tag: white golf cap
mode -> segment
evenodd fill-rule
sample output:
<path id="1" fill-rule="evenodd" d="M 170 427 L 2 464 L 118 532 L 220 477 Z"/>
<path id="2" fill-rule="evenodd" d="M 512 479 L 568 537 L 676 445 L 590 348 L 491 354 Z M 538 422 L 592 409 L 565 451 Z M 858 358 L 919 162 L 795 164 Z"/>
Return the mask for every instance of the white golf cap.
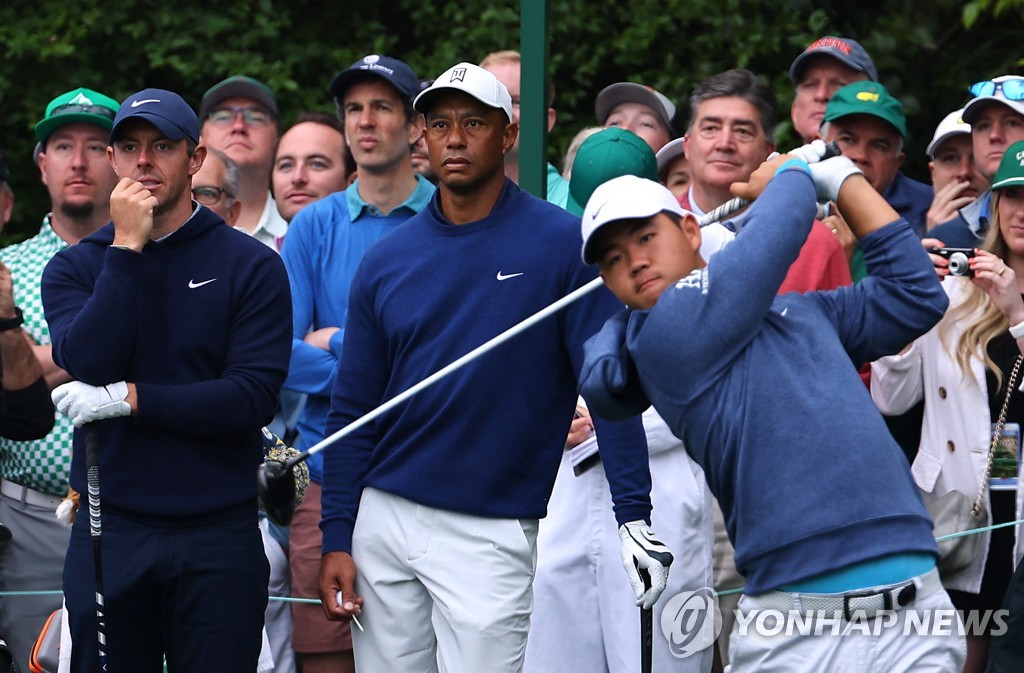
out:
<path id="1" fill-rule="evenodd" d="M 436 95 L 446 90 L 455 90 L 464 92 L 487 106 L 504 110 L 510 122 L 513 120 L 512 99 L 506 87 L 490 72 L 472 63 L 462 62 L 450 68 L 436 78 L 430 86 L 417 95 L 413 103 L 414 110 L 426 114 L 429 109 L 430 101 Z"/>
<path id="2" fill-rule="evenodd" d="M 593 251 L 588 249 L 588 245 L 598 230 L 608 223 L 621 220 L 649 218 L 663 211 L 674 213 L 681 217 L 692 214 L 681 206 L 675 196 L 664 186 L 654 181 L 631 175 L 624 175 L 605 182 L 595 189 L 585 207 L 581 222 L 582 247 L 581 252 L 584 263 L 591 264 L 595 262 Z"/>
<path id="3" fill-rule="evenodd" d="M 971 132 L 971 125 L 962 119 L 963 109 L 959 109 L 946 115 L 936 128 L 932 139 L 926 149 L 926 153 L 928 157 L 934 159 L 936 152 L 941 144 L 953 136 L 965 134 L 969 136 Z"/>
<path id="4" fill-rule="evenodd" d="M 664 179 L 665 173 L 669 167 L 676 159 L 684 154 L 684 146 L 685 138 L 677 138 L 664 145 L 656 154 L 657 166 L 659 178 Z"/>

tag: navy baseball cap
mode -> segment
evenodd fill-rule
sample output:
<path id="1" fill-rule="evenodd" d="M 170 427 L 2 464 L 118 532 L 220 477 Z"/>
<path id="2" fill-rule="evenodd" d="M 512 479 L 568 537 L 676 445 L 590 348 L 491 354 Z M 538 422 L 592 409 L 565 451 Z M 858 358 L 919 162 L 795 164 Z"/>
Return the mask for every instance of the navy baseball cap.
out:
<path id="1" fill-rule="evenodd" d="M 176 141 L 187 137 L 198 144 L 200 130 L 197 116 L 190 106 L 177 94 L 163 89 L 148 88 L 128 97 L 121 105 L 114 120 L 110 135 L 111 141 L 115 140 L 119 128 L 123 122 L 136 117 L 144 119 L 158 128 L 169 140 Z"/>
<path id="2" fill-rule="evenodd" d="M 802 64 L 811 57 L 819 55 L 829 56 L 854 69 L 865 74 L 872 81 L 878 81 L 877 70 L 872 60 L 864 48 L 856 41 L 848 38 L 831 36 L 825 36 L 810 44 L 793 62 L 789 70 L 789 76 L 794 82 L 799 83 L 801 75 L 800 69 Z"/>
<path id="3" fill-rule="evenodd" d="M 421 90 L 421 82 L 410 66 L 400 60 L 382 55 L 372 54 L 364 57 L 335 76 L 329 87 L 330 95 L 339 100 L 343 98 L 346 90 L 353 80 L 367 74 L 375 75 L 383 79 L 396 88 L 402 97 L 411 101 Z"/>

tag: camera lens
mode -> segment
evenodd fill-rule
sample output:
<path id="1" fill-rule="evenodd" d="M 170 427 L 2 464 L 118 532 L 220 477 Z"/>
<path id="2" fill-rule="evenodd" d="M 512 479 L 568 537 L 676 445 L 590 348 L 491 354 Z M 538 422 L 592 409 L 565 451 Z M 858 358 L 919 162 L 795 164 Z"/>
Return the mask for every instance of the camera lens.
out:
<path id="1" fill-rule="evenodd" d="M 951 275 L 962 276 L 970 275 L 970 267 L 968 257 L 964 254 L 960 252 L 956 252 L 949 256 L 948 268 Z"/>

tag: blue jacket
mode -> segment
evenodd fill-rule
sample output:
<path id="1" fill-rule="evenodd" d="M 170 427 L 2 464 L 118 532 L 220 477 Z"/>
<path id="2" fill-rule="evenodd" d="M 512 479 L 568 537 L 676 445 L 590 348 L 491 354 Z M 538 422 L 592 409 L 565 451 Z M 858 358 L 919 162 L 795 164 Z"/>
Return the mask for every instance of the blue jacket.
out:
<path id="1" fill-rule="evenodd" d="M 620 305 L 609 291 L 600 287 L 567 308 L 514 337 L 324 451 L 323 510 L 323 551 L 348 550 L 362 487 L 370 486 L 427 506 L 485 517 L 543 518 L 576 403 L 577 374 L 583 362 L 582 345 Z M 436 194 L 428 207 L 368 250 L 353 280 L 343 350 L 326 430 L 330 434 L 594 278 L 594 271 L 580 262 L 580 219 L 526 193 L 508 180 L 490 215 L 476 222 L 454 226 L 442 215 Z M 645 435 L 639 418 L 621 424 L 595 420 L 619 523 L 650 517 L 650 482 Z"/>
<path id="2" fill-rule="evenodd" d="M 742 235 L 700 268 L 664 292 L 652 310 L 619 312 L 587 345 L 581 388 L 595 412 L 614 418 L 635 414 L 651 403 L 705 471 L 710 487 L 722 506 L 738 569 L 747 577 L 747 593 L 755 594 L 858 562 L 897 552 L 937 553 L 928 516 L 918 496 L 903 454 L 889 434 L 854 365 L 897 351 L 935 324 L 945 311 L 946 297 L 918 240 L 902 219 L 860 240 L 872 275 L 858 284 L 827 292 L 775 294 L 809 231 L 814 213 L 814 187 L 803 171 L 787 170 L 773 179 L 755 203 L 753 214 Z"/>
<path id="3" fill-rule="evenodd" d="M 924 236 L 926 232 L 926 217 L 934 197 L 934 192 L 931 186 L 912 179 L 899 172 L 885 191 L 883 197 L 902 218 L 906 220 L 919 238 Z"/>
<path id="4" fill-rule="evenodd" d="M 229 227 L 209 209 L 200 206 L 183 226 L 162 241 L 150 241 L 141 253 L 110 247 L 115 232 L 112 223 L 55 256 L 43 273 L 42 298 L 52 338 L 54 361 L 76 379 L 97 386 L 125 380 L 137 384 L 138 414 L 97 422 L 103 505 L 143 515 L 168 516 L 202 515 L 249 504 L 256 513 L 256 472 L 262 460 L 262 427 L 272 419 L 288 366 L 290 343 L 290 299 L 284 266 L 276 253 L 258 241 Z M 70 483 L 79 492 L 87 491 L 83 433 L 76 431 Z"/>

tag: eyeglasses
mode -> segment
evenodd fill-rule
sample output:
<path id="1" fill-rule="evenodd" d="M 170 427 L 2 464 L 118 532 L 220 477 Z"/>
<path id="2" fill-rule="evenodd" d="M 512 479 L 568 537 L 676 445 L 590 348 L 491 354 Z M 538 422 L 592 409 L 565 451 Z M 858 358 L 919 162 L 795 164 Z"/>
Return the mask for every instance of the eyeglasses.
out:
<path id="1" fill-rule="evenodd" d="M 49 117 L 59 116 L 65 114 L 85 113 L 100 116 L 112 120 L 116 117 L 116 111 L 104 106 L 73 104 L 65 104 L 54 107 L 49 113 Z"/>
<path id="2" fill-rule="evenodd" d="M 272 118 L 270 113 L 260 109 L 248 107 L 232 106 L 228 107 L 217 108 L 210 112 L 207 118 L 211 123 L 218 125 L 225 125 L 233 123 L 238 114 L 241 114 L 243 119 L 246 124 L 254 126 L 264 126 L 270 123 Z"/>
<path id="3" fill-rule="evenodd" d="M 1024 100 L 1024 78 L 1019 78 L 998 82 L 989 80 L 976 83 L 969 88 L 970 93 L 975 97 L 990 96 L 994 95 L 996 91 L 1002 90 L 1004 96 L 1007 100 L 1016 101 Z"/>
<path id="4" fill-rule="evenodd" d="M 192 188 L 192 194 L 196 201 L 203 205 L 209 206 L 217 204 L 223 197 L 234 198 L 227 190 L 219 187 L 201 186 Z"/>

